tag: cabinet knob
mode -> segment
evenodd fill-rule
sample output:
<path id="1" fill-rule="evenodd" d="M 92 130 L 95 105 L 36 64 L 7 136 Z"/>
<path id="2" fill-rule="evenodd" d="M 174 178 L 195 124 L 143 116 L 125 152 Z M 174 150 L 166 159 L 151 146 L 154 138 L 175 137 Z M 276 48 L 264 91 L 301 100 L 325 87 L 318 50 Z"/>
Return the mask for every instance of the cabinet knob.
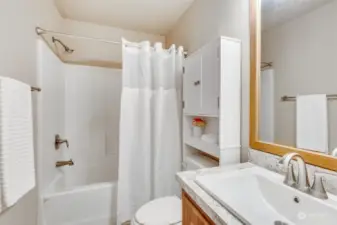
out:
<path id="1" fill-rule="evenodd" d="M 194 84 L 196 86 L 200 85 L 200 81 L 195 81 Z"/>

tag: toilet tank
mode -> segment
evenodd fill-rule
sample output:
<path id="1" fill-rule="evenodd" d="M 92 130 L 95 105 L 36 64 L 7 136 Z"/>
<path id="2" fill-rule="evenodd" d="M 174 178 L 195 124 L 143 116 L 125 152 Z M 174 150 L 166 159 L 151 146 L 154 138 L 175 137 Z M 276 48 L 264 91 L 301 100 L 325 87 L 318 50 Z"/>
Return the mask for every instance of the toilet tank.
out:
<path id="1" fill-rule="evenodd" d="M 184 171 L 197 170 L 205 168 L 219 167 L 219 163 L 216 161 L 208 157 L 198 154 L 194 154 L 185 158 L 185 162 L 183 162 L 183 169 Z"/>

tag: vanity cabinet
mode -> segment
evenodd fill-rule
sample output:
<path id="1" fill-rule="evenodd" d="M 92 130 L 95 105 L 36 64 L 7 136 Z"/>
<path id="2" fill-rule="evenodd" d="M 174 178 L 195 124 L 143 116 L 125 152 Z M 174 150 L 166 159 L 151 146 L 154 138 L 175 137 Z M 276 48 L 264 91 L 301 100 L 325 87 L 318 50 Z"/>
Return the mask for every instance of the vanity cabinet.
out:
<path id="1" fill-rule="evenodd" d="M 207 215 L 191 200 L 187 193 L 183 192 L 182 199 L 183 217 L 182 221 L 182 225 L 215 225 L 215 223 L 209 219 Z"/>

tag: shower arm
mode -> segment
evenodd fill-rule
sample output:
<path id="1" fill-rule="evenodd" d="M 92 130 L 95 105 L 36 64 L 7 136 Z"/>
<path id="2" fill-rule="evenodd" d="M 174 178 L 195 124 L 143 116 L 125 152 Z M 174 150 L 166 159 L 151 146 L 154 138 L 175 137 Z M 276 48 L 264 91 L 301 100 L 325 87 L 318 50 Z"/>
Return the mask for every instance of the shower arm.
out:
<path id="1" fill-rule="evenodd" d="M 54 43 L 58 42 L 65 50 L 66 52 L 71 54 L 72 52 L 73 54 L 74 50 L 69 48 L 69 47 L 65 45 L 62 41 L 54 37 L 52 37 L 52 42 Z"/>

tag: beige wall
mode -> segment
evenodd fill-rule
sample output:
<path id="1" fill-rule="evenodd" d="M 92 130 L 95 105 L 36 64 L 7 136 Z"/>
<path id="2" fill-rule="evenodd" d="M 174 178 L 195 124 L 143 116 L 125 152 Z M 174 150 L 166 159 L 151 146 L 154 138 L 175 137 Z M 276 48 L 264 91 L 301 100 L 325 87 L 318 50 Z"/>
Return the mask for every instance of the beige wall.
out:
<path id="1" fill-rule="evenodd" d="M 60 28 L 62 20 L 53 4 L 52 0 L 12 0 L 8 1 L 0 1 L 0 28 L 1 32 L 0 39 L 0 75 L 12 77 L 32 85 L 35 85 L 37 81 L 36 78 L 37 69 L 36 62 L 36 43 L 35 26 L 38 25 L 52 29 L 56 29 Z M 37 187 L 22 199 L 13 207 L 0 214 L 0 225 L 37 225 Z M 35 138 L 37 136 L 37 132 L 35 128 Z M 35 126 L 37 125 L 37 120 L 35 119 Z M 35 118 L 37 117 L 35 112 Z"/>
<path id="2" fill-rule="evenodd" d="M 296 104 L 293 102 L 281 102 L 280 99 L 283 95 L 295 96 L 298 94 L 337 94 L 337 65 L 336 61 L 337 47 L 337 1 L 331 1 L 333 2 L 301 17 L 275 28 L 267 30 L 263 33 L 262 40 L 263 49 L 262 54 L 263 61 L 272 62 L 275 72 L 275 140 L 277 143 L 295 146 L 296 130 L 296 123 L 295 116 Z M 337 133 L 337 118 L 334 116 L 337 111 L 337 101 L 329 101 L 329 117 L 330 149 L 337 147 L 337 140 L 335 136 Z"/>
<path id="3" fill-rule="evenodd" d="M 168 44 L 173 44 L 182 45 L 189 53 L 193 52 L 208 42 L 221 35 L 240 39 L 242 42 L 242 155 L 241 160 L 246 161 L 248 157 L 249 135 L 249 51 L 249 0 L 196 0 L 192 6 L 180 20 L 175 28 L 170 33 L 167 37 Z"/>

